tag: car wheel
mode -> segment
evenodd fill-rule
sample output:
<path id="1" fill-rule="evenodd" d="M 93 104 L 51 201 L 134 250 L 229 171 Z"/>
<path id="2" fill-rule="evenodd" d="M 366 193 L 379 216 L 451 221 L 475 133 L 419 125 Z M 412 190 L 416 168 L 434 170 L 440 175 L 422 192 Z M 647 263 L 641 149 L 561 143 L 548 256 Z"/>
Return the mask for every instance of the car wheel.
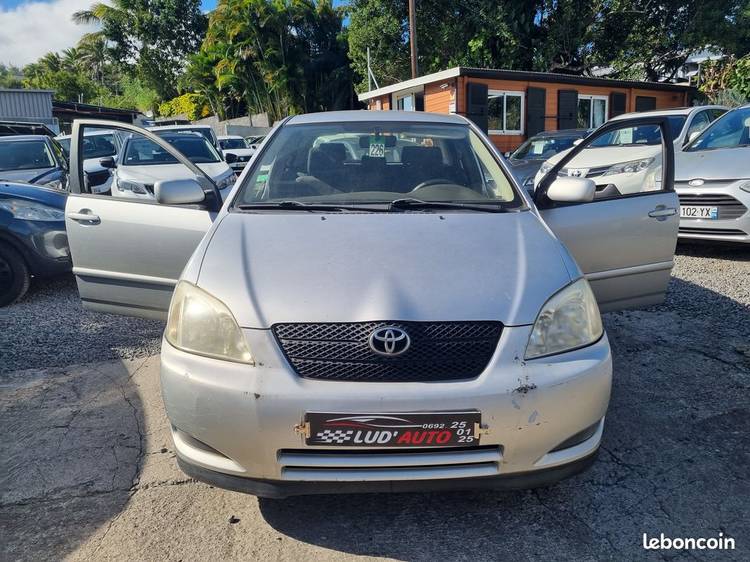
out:
<path id="1" fill-rule="evenodd" d="M 5 244 L 0 244 L 0 307 L 9 305 L 14 303 L 24 296 L 28 289 L 30 281 L 30 276 L 28 267 L 20 254 L 13 248 Z"/>

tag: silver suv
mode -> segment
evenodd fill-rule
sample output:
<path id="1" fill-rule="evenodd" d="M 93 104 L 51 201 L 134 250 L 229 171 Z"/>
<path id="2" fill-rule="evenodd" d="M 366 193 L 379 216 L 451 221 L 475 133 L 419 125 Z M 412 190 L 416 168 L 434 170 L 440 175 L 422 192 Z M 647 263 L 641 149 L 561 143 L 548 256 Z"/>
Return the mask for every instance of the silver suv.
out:
<path id="1" fill-rule="evenodd" d="M 288 118 L 275 127 L 224 203 L 206 174 L 167 142 L 133 126 L 121 125 L 128 133 L 144 136 L 174 156 L 193 176 L 155 182 L 153 201 L 91 196 L 75 171 L 65 215 L 80 295 L 87 309 L 168 319 L 161 351 L 161 387 L 180 466 L 187 474 L 218 486 L 270 497 L 326 492 L 529 487 L 544 485 L 579 472 L 592 463 L 601 441 L 612 378 L 611 352 L 599 311 L 659 303 L 669 281 L 677 235 L 677 197 L 673 190 L 673 147 L 665 142 L 658 188 L 653 177 L 641 193 L 593 200 L 597 184 L 590 178 L 558 177 L 558 170 L 585 156 L 591 142 L 622 127 L 654 126 L 664 134 L 669 122 L 657 116 L 608 123 L 576 147 L 543 178 L 532 202 L 486 136 L 463 117 L 415 112 L 328 112 Z M 74 138 L 83 138 L 81 129 L 110 126 L 110 122 L 77 122 Z"/>

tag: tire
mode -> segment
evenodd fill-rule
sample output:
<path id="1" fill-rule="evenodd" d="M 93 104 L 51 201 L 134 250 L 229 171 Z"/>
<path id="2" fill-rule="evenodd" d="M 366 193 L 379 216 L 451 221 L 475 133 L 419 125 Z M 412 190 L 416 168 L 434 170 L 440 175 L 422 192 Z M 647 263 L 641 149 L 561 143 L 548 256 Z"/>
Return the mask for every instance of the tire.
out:
<path id="1" fill-rule="evenodd" d="M 6 306 L 14 303 L 24 296 L 29 287 L 30 281 L 30 276 L 28 267 L 22 256 L 14 249 L 6 244 L 0 243 L 0 307 Z"/>

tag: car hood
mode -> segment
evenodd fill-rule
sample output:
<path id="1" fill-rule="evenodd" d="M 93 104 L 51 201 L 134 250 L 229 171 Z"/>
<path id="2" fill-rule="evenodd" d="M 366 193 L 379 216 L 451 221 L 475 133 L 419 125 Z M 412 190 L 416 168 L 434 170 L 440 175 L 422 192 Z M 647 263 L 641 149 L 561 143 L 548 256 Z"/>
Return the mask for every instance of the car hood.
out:
<path id="1" fill-rule="evenodd" d="M 42 203 L 42 204 L 64 210 L 67 196 L 67 192 L 56 189 L 25 183 L 11 183 L 0 181 L 0 196 L 24 199 L 30 201 Z"/>
<path id="2" fill-rule="evenodd" d="M 34 183 L 38 181 L 48 174 L 49 174 L 58 170 L 58 168 L 43 168 L 19 170 L 0 171 L 0 180 L 19 181 Z"/>
<path id="3" fill-rule="evenodd" d="M 499 214 L 469 213 L 318 214 L 314 213 L 249 213 L 231 212 L 222 219 L 208 245 L 197 278 L 197 284 L 227 304 L 242 328 L 266 328 L 283 322 L 356 322 L 380 320 L 431 321 L 494 320 L 509 325 L 532 324 L 546 299 L 572 280 L 563 258 L 563 248 L 533 212 Z"/>
<path id="4" fill-rule="evenodd" d="M 591 168 L 611 165 L 619 163 L 648 158 L 658 155 L 661 151 L 661 145 L 634 145 L 630 146 L 610 146 L 591 148 L 587 148 L 582 151 L 570 162 L 565 167 L 571 166 L 575 168 Z M 551 157 L 547 162 L 553 165 L 560 161 L 572 149 L 568 149 Z"/>
<path id="5" fill-rule="evenodd" d="M 530 176 L 533 177 L 539 169 L 544 161 L 545 160 L 529 160 L 507 159 L 508 162 L 514 175 L 521 181 L 522 181 Z"/>
<path id="6" fill-rule="evenodd" d="M 740 147 L 736 148 L 688 152 L 680 152 L 675 154 L 675 181 L 688 181 L 692 179 L 725 180 L 743 179 L 750 178 L 750 171 L 747 161 L 750 156 L 750 148 Z"/>
<path id="7" fill-rule="evenodd" d="M 181 164 L 162 164 L 158 165 L 132 166 L 118 166 L 117 171 L 118 177 L 149 183 L 154 183 L 157 181 L 169 179 L 187 179 L 194 178 L 194 175 L 188 168 Z M 229 167 L 225 162 L 195 164 L 215 181 L 233 173 Z"/>
<path id="8" fill-rule="evenodd" d="M 233 154 L 237 156 L 251 156 L 255 153 L 256 149 L 250 148 L 232 148 L 228 149 L 223 149 L 223 153 L 229 153 Z"/>

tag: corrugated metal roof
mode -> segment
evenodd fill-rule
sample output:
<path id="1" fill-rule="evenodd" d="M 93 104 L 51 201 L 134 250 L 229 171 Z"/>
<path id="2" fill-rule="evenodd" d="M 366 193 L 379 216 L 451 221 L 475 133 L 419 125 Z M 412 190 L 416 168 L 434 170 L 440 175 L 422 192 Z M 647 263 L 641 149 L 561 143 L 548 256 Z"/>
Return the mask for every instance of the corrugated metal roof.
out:
<path id="1" fill-rule="evenodd" d="M 27 119 L 38 120 L 44 122 L 53 118 L 52 111 L 52 91 L 44 90 L 0 89 L 0 119 L 7 120 L 22 119 L 29 120 Z"/>

